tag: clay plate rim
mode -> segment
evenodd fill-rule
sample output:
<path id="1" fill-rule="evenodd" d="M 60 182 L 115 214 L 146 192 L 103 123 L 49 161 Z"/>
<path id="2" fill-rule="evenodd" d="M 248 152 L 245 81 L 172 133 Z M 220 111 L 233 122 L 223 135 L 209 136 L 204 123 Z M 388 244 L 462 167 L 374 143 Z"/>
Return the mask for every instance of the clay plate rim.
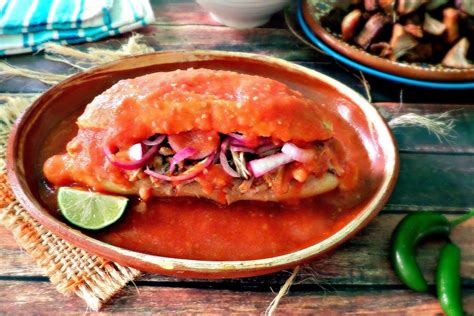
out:
<path id="1" fill-rule="evenodd" d="M 215 51 L 171 51 L 169 52 L 160 52 L 125 58 L 118 61 L 90 69 L 65 80 L 47 91 L 40 97 L 18 118 L 12 129 L 7 146 L 7 172 L 12 189 L 19 201 L 32 216 L 52 232 L 74 245 L 118 263 L 145 271 L 178 276 L 204 278 L 226 278 L 258 275 L 273 272 L 305 262 L 332 249 L 354 235 L 376 216 L 388 199 L 394 187 L 399 169 L 399 159 L 394 138 L 387 124 L 374 107 L 355 91 L 335 80 L 318 72 L 277 58 L 246 53 Z M 20 143 L 22 133 L 27 133 L 28 126 L 34 121 L 37 109 L 41 108 L 42 101 L 68 85 L 72 85 L 93 75 L 127 69 L 144 67 L 154 64 L 166 64 L 180 62 L 205 61 L 214 60 L 218 61 L 233 60 L 246 61 L 266 65 L 309 76 L 316 80 L 324 81 L 361 108 L 372 127 L 378 133 L 386 159 L 383 181 L 365 209 L 334 235 L 316 244 L 298 251 L 284 255 L 264 259 L 237 261 L 209 261 L 171 258 L 151 255 L 125 249 L 105 243 L 85 235 L 55 218 L 35 199 L 31 197 L 31 193 L 24 179 L 19 177 L 20 165 L 16 163 L 17 152 L 22 148 Z"/>
<path id="2" fill-rule="evenodd" d="M 308 0 L 298 0 L 302 2 L 302 11 L 304 19 L 314 34 L 332 49 L 346 57 L 369 67 L 376 69 L 383 72 L 399 76 L 418 80 L 456 82 L 470 81 L 474 80 L 474 68 L 462 69 L 447 68 L 442 66 L 431 65 L 430 67 L 425 67 L 415 64 L 396 62 L 368 53 L 360 48 L 345 42 L 333 35 L 322 26 L 312 13 L 312 7 Z"/>

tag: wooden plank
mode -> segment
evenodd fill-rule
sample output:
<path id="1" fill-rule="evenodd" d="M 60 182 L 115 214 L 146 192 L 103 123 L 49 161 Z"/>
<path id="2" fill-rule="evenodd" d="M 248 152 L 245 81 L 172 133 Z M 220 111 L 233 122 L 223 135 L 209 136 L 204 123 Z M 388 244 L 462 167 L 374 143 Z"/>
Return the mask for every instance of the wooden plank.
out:
<path id="1" fill-rule="evenodd" d="M 208 314 L 216 315 L 225 314 L 262 315 L 275 295 L 269 289 L 264 292 L 183 288 L 143 286 L 138 285 L 138 290 L 130 286 L 114 299 L 104 306 L 100 314 L 119 313 L 130 315 L 147 314 Z M 354 313 L 361 314 L 373 314 L 396 315 L 405 314 L 428 315 L 441 314 L 442 310 L 434 295 L 414 293 L 407 290 L 398 290 L 376 289 L 362 291 L 358 290 L 331 290 L 299 291 L 299 285 L 294 285 L 288 296 L 283 298 L 277 310 L 277 314 L 306 315 L 312 315 L 326 313 L 333 315 Z M 0 289 L 0 310 L 9 314 L 23 314 L 50 315 L 55 313 L 66 314 L 77 314 L 86 312 L 86 306 L 77 296 L 67 296 L 61 297 L 51 285 L 46 282 L 32 282 L 2 281 Z M 474 312 L 474 289 L 464 290 L 464 309 L 469 313 Z M 98 315 L 99 313 L 86 313 L 90 315 Z"/>
<path id="2" fill-rule="evenodd" d="M 351 87 L 361 94 L 366 96 L 365 90 L 358 76 L 360 76 L 359 72 L 341 66 L 335 63 L 330 59 L 306 47 L 285 30 L 275 30 L 276 34 L 265 29 L 258 29 L 258 33 L 268 33 L 250 36 L 237 31 L 221 27 L 217 27 L 216 35 L 213 30 L 199 30 L 198 34 L 192 32 L 193 26 L 189 26 L 192 30 L 178 30 L 183 27 L 161 27 L 156 32 L 149 28 L 148 42 L 158 50 L 187 49 L 212 49 L 250 52 L 260 54 L 266 54 L 298 62 L 303 65 L 326 74 L 342 82 Z M 403 96 L 403 102 L 462 103 L 469 102 L 471 91 L 467 90 L 454 93 L 448 93 L 443 90 L 425 90 L 413 87 L 405 86 L 376 78 L 365 76 L 371 85 L 371 94 L 374 102 L 399 102 L 401 93 Z M 42 70 L 59 73 L 71 73 L 73 69 L 63 64 L 44 60 L 41 54 L 37 55 L 23 55 L 4 58 L 4 60 L 16 66 L 37 70 Z M 3 81 L 0 87 L 0 92 L 42 92 L 49 87 L 35 80 L 20 78 L 6 79 L 0 76 Z M 124 36 L 98 42 L 75 46 L 81 49 L 88 47 L 116 48 L 125 41 Z M 226 38 L 226 42 L 218 41 L 213 43 L 206 40 L 213 37 L 218 38 Z M 255 31 L 246 31 L 251 34 Z M 302 58 L 307 62 L 301 62 Z M 179 29 L 174 32 L 174 28 Z M 208 28 L 204 26 L 199 28 Z M 284 37 L 281 33 L 285 33 Z"/>
<path id="3" fill-rule="evenodd" d="M 472 89 L 460 90 L 453 90 L 431 89 L 418 87 L 402 84 L 365 74 L 364 77 L 368 85 L 371 97 L 373 102 L 419 103 L 430 103 L 459 104 L 469 104 L 473 102 L 472 93 Z M 322 72 L 352 88 L 365 97 L 367 97 L 366 89 L 362 86 L 361 72 L 353 68 L 344 65 L 332 59 L 332 63 L 315 63 L 317 56 L 310 60 L 291 60 L 312 69 Z"/>
<path id="4" fill-rule="evenodd" d="M 376 103 L 374 104 L 387 121 L 409 113 L 413 113 L 427 117 L 444 113 L 449 112 L 449 117 L 454 120 L 454 127 L 451 136 L 447 138 L 439 138 L 425 129 L 417 127 L 398 127 L 393 129 L 397 142 L 399 150 L 405 152 L 415 152 L 419 153 L 423 152 L 450 153 L 463 153 L 474 154 L 474 106 L 458 104 L 422 104 L 406 103 L 402 104 L 398 103 Z"/>
<path id="5" fill-rule="evenodd" d="M 472 102 L 470 90 L 451 92 L 447 92 L 443 90 L 428 90 L 396 84 L 388 81 L 366 76 L 371 84 L 371 94 L 374 102 L 393 102 L 400 103 L 400 94 L 403 94 L 403 103 L 444 103 L 451 104 Z M 250 52 L 270 55 L 282 58 L 293 58 L 295 62 L 328 75 L 352 88 L 365 97 L 366 93 L 361 81 L 359 72 L 343 67 L 320 55 L 309 57 L 313 61 L 303 62 L 297 60 L 301 45 L 297 43 L 289 43 L 274 51 L 263 49 L 271 44 L 265 44 L 266 39 L 262 38 L 262 43 L 254 43 Z M 9 57 L 2 59 L 15 66 L 64 74 L 75 72 L 68 65 L 45 60 L 42 54 L 37 55 L 22 55 Z M 11 92 L 15 93 L 44 92 L 49 86 L 38 81 L 19 77 L 10 79 L 0 76 L 0 93 Z M 249 47 L 245 48 L 231 39 L 226 42 L 227 47 L 219 47 L 215 45 L 211 47 L 194 42 L 192 34 L 186 37 L 187 46 L 182 49 L 212 49 L 238 51 L 249 51 Z M 86 47 L 99 47 L 116 49 L 125 41 L 123 36 L 85 45 L 75 45 L 82 50 Z M 158 50 L 180 49 L 181 45 L 168 46 L 164 40 Z M 293 47 L 291 52 L 284 52 L 289 47 Z M 270 38 L 274 43 L 278 40 Z"/>
<path id="6" fill-rule="evenodd" d="M 388 207 L 395 209 L 408 209 L 421 207 L 427 209 L 434 207 L 441 209 L 445 207 L 471 208 L 474 207 L 474 196 L 471 191 L 474 186 L 474 155 L 427 154 L 409 153 L 400 153 L 400 171 L 396 187 L 388 203 Z"/>
<path id="7" fill-rule="evenodd" d="M 75 73 L 75 70 L 70 66 L 66 64 L 58 62 L 49 61 L 44 58 L 43 54 L 33 55 L 26 54 L 8 57 L 4 57 L 0 60 L 19 68 L 25 68 L 36 71 L 43 72 L 41 71 L 62 74 L 70 74 Z M 50 88 L 50 85 L 45 84 L 37 80 L 20 77 L 12 77 L 3 75 L 0 75 L 0 93 L 40 93 Z"/>
<path id="8" fill-rule="evenodd" d="M 260 28 L 239 30 L 221 26 L 190 25 L 178 26 L 156 26 L 152 25 L 144 29 L 144 33 L 148 36 L 147 40 L 149 44 L 157 50 L 182 49 L 202 49 L 233 50 L 270 55 L 288 60 L 303 61 L 329 61 L 331 59 L 302 44 L 288 29 L 278 29 Z"/>
<path id="9" fill-rule="evenodd" d="M 379 285 L 388 286 L 401 286 L 400 282 L 392 271 L 389 260 L 389 241 L 393 230 L 404 215 L 390 214 L 381 214 L 369 226 L 335 251 L 316 260 L 298 276 L 298 283 L 309 285 L 319 284 L 324 287 L 365 286 Z M 35 265 L 30 257 L 17 247 L 12 246 L 12 239 L 4 228 L 0 228 L 0 279 L 9 277 L 22 278 L 41 277 L 45 274 Z M 472 232 L 474 228 L 474 218 L 455 229 L 451 237 L 462 249 L 462 268 L 463 284 L 470 287 L 474 287 L 474 238 Z M 242 279 L 209 281 L 215 285 L 239 287 L 245 289 L 261 288 L 263 286 L 277 286 L 282 283 L 289 277 L 284 271 L 266 276 Z M 433 276 L 441 241 L 432 241 L 420 247 L 417 257 L 429 283 L 433 285 Z M 174 284 L 200 284 L 204 286 L 208 281 L 196 280 L 183 280 L 148 274 L 139 280 L 153 283 Z"/>

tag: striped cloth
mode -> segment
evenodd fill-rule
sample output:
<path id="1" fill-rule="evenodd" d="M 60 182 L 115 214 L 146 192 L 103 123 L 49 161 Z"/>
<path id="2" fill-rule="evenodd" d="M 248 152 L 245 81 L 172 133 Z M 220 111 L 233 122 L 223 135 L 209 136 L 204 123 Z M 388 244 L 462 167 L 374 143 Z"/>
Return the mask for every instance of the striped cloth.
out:
<path id="1" fill-rule="evenodd" d="M 154 15 L 148 0 L 0 0 L 0 56 L 5 55 L 33 52 L 41 48 L 41 44 L 50 41 L 62 44 L 74 44 L 98 40 L 105 37 L 119 34 L 139 28 L 154 21 Z"/>

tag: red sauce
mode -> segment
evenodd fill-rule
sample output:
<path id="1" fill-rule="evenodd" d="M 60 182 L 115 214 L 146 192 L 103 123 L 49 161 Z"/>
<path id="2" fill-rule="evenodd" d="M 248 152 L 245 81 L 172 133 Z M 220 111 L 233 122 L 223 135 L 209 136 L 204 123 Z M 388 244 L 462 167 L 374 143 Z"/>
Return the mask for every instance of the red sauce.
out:
<path id="1" fill-rule="evenodd" d="M 378 148 L 370 133 L 370 129 L 362 113 L 356 106 L 344 99 L 332 98 L 328 91 L 327 104 L 320 104 L 324 109 L 339 144 L 334 144 L 333 152 L 337 155 L 344 155 L 348 163 L 344 168 L 340 188 L 329 193 L 310 199 L 299 201 L 291 205 L 272 203 L 238 202 L 229 206 L 223 206 L 207 200 L 190 198 L 168 198 L 164 199 L 152 198 L 145 203 L 133 198 L 131 204 L 123 219 L 103 231 L 89 234 L 103 241 L 125 248 L 150 254 L 180 258 L 211 260 L 239 260 L 263 258 L 287 253 L 310 246 L 329 237 L 343 227 L 359 213 L 371 196 L 380 181 L 377 170 L 367 152 L 376 155 Z M 73 122 L 78 116 L 73 116 L 70 122 L 62 123 L 45 143 L 40 159 L 41 164 L 51 155 L 60 153 L 77 129 Z M 56 215 L 60 216 L 57 210 L 54 192 L 45 186 L 43 197 L 45 202 Z M 216 183 L 227 181 L 216 174 Z M 94 134 L 90 131 L 90 140 L 94 140 Z M 218 171 L 209 170 L 211 174 Z"/>
<path id="2" fill-rule="evenodd" d="M 280 255 L 309 246 L 330 236 L 342 227 L 342 223 L 351 218 L 352 211 L 339 212 L 325 202 L 325 197 L 311 201 L 306 201 L 300 205 L 293 206 L 274 203 L 239 202 L 224 207 L 204 199 L 182 198 L 153 199 L 147 202 L 133 201 L 133 207 L 129 210 L 121 221 L 109 229 L 94 235 L 103 241 L 129 249 L 151 254 L 181 258 L 211 260 L 240 260 L 255 259 Z"/>

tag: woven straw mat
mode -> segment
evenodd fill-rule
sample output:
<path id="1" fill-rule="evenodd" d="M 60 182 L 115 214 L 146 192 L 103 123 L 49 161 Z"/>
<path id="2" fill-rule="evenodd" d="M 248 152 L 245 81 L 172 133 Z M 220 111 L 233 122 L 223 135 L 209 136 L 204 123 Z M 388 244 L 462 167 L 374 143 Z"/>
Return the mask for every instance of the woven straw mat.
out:
<path id="1" fill-rule="evenodd" d="M 29 214 L 15 198 L 10 188 L 6 174 L 5 149 L 8 136 L 11 127 L 18 114 L 29 105 L 32 99 L 23 97 L 8 97 L 3 99 L 0 105 L 0 224 L 4 225 L 13 235 L 17 242 L 36 262 L 46 273 L 59 292 L 64 293 L 74 293 L 83 299 L 87 304 L 89 308 L 96 311 L 114 295 L 122 289 L 128 282 L 132 281 L 140 275 L 140 271 L 132 268 L 122 266 L 118 264 L 88 253 L 82 249 L 76 247 L 53 234 L 35 220 Z"/>

